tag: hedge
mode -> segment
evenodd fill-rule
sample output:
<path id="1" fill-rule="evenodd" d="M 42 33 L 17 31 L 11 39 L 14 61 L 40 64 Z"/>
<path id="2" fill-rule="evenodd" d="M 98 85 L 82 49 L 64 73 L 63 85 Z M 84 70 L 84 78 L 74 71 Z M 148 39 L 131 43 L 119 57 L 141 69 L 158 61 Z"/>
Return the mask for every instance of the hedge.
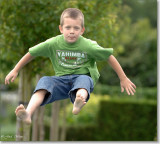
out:
<path id="1" fill-rule="evenodd" d="M 156 101 L 154 102 L 142 101 L 137 102 L 126 100 L 128 101 L 118 100 L 101 100 L 100 104 L 100 108 L 97 115 L 97 122 L 93 125 L 87 126 L 72 126 L 67 129 L 67 136 L 66 140 L 69 141 L 75 140 L 76 141 L 153 141 L 156 135 L 157 119 L 157 106 Z"/>
<path id="2" fill-rule="evenodd" d="M 108 94 L 106 95 L 115 96 L 119 96 L 121 98 L 128 97 L 127 93 L 126 92 L 122 93 L 121 94 L 121 90 L 120 86 L 112 86 L 101 84 L 97 84 L 95 87 L 93 92 L 96 94 L 104 95 Z M 134 94 L 134 98 L 141 99 L 139 98 L 148 99 L 152 99 L 157 100 L 157 87 L 137 87 L 136 89 L 136 93 Z"/>

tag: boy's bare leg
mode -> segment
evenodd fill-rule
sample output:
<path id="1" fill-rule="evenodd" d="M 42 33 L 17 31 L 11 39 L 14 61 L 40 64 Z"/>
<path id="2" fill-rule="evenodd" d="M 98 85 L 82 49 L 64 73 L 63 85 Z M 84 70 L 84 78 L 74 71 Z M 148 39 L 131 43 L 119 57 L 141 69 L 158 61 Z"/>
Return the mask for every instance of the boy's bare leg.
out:
<path id="1" fill-rule="evenodd" d="M 33 113 L 36 109 L 36 108 L 40 106 L 41 102 L 42 103 L 46 93 L 47 93 L 47 91 L 42 89 L 43 90 L 39 90 L 35 93 L 33 95 L 30 100 L 29 104 L 28 105 L 26 110 L 22 104 L 17 107 L 15 111 L 17 117 L 18 117 L 24 121 L 25 123 L 30 124 L 31 122 L 31 117 Z"/>
<path id="2" fill-rule="evenodd" d="M 77 114 L 79 113 L 81 109 L 86 103 L 86 101 L 88 94 L 87 90 L 82 88 L 83 89 L 78 89 L 77 94 L 76 92 L 76 97 L 73 107 L 72 113 L 76 115 Z"/>

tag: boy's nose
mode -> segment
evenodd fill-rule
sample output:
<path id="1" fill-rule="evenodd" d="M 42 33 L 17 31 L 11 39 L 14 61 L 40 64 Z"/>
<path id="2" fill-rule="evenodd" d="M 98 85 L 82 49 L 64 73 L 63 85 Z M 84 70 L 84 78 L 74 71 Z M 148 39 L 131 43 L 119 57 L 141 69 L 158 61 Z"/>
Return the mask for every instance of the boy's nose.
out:
<path id="1" fill-rule="evenodd" d="M 71 28 L 70 33 L 74 33 L 74 29 L 72 29 Z"/>

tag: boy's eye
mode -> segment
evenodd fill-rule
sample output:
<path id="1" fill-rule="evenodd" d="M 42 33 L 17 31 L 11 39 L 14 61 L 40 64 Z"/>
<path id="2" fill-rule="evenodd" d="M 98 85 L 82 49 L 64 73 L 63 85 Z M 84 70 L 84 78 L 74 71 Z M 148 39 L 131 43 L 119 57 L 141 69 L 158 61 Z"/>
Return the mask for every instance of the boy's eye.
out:
<path id="1" fill-rule="evenodd" d="M 76 31 L 77 31 L 81 28 L 77 27 L 74 27 L 72 28 Z M 68 26 L 64 27 L 67 29 L 65 30 L 70 30 L 72 27 Z"/>
<path id="2" fill-rule="evenodd" d="M 79 30 L 79 27 L 75 27 L 76 30 Z"/>
<path id="3" fill-rule="evenodd" d="M 70 27 L 66 27 L 66 29 L 70 29 Z"/>

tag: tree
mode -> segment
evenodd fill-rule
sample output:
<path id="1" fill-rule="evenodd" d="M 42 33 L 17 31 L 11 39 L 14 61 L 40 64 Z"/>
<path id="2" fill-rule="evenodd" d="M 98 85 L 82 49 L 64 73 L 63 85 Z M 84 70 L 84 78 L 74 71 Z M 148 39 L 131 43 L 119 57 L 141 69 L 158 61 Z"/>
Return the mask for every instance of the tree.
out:
<path id="1" fill-rule="evenodd" d="M 123 0 L 123 4 L 126 5 L 127 5 L 132 8 L 131 12 L 130 13 L 130 17 L 132 18 L 132 22 L 134 23 L 140 19 L 143 19 L 144 17 L 149 19 L 150 23 L 153 28 L 156 28 L 157 26 L 157 4 L 158 4 L 157 0 Z"/>
<path id="2" fill-rule="evenodd" d="M 157 80 L 157 45 L 156 47 L 157 41 L 157 29 L 152 27 L 151 24 L 150 19 L 146 16 L 133 20 L 135 17 L 130 16 L 130 12 L 135 13 L 134 11 L 138 11 L 134 6 L 123 3 L 121 6 L 121 11 L 119 11 L 118 16 L 117 22 L 119 23 L 119 27 L 120 27 L 119 31 L 113 45 L 115 53 L 116 56 L 123 68 L 129 78 L 133 79 L 134 82 L 139 86 L 156 86 Z M 102 83 L 106 83 L 112 85 L 119 85 L 119 81 L 117 81 L 117 77 L 115 73 L 111 73 L 112 69 L 106 67 L 102 70 L 101 75 L 100 82 Z M 143 12 L 143 9 L 145 9 L 145 3 L 144 1 L 141 5 L 141 9 L 138 9 Z M 106 77 L 105 75 L 106 71 L 108 71 L 108 75 Z M 134 1 L 134 5 L 136 2 L 139 3 L 137 1 Z M 132 1 L 126 1 L 129 3 Z M 138 13 L 139 16 L 142 13 Z"/>
<path id="3" fill-rule="evenodd" d="M 1 16 L 0 30 L 1 36 L 0 44 L 2 53 L 2 57 L 0 58 L 2 62 L 2 67 L 5 72 L 10 71 L 13 67 L 23 55 L 27 52 L 29 48 L 55 35 L 59 34 L 58 27 L 59 21 L 59 17 L 61 10 L 57 7 L 64 2 L 60 1 L 53 1 L 47 0 L 43 1 L 43 0 L 36 1 L 28 0 L 29 1 L 21 0 L 13 0 L 9 1 L 1 0 L 0 2 Z M 19 103 L 26 104 L 28 103 L 31 95 L 32 84 L 31 81 L 31 75 L 34 76 L 36 72 L 51 73 L 49 64 L 48 60 L 38 59 L 37 60 L 27 65 L 22 69 L 20 73 L 19 90 Z M 17 133 L 19 133 L 22 126 L 18 120 L 16 125 L 18 126 Z M 47 66 L 47 70 L 42 69 Z M 24 140 L 26 140 L 24 136 Z"/>
<path id="4" fill-rule="evenodd" d="M 25 53 L 29 51 L 27 49 L 51 37 L 55 36 L 59 34 L 58 26 L 61 13 L 65 8 L 72 7 L 76 7 L 82 10 L 85 16 L 86 26 L 86 33 L 83 35 L 91 39 L 98 41 L 99 44 L 105 47 L 110 47 L 113 42 L 113 38 L 117 32 L 117 26 L 113 27 L 115 25 L 117 9 L 121 1 L 117 0 L 112 1 L 112 0 L 105 1 L 97 0 L 90 1 L 81 0 L 83 1 L 73 0 L 66 1 L 60 0 L 53 1 L 49 0 L 12 0 L 8 1 L 2 0 L 0 2 L 1 15 L 0 30 L 0 46 L 2 53 L 1 57 L 3 73 L 8 73 Z M 47 59 L 41 58 L 37 58 L 37 59 L 25 66 L 19 75 L 19 89 L 20 103 L 27 104 L 30 98 L 32 86 L 32 80 L 33 76 L 35 77 L 36 73 L 43 75 L 54 75 L 53 68 L 51 71 L 51 63 Z M 17 123 L 22 129 L 19 120 Z M 43 68 L 47 67 L 47 69 Z M 93 21 L 93 23 L 90 22 Z"/>

